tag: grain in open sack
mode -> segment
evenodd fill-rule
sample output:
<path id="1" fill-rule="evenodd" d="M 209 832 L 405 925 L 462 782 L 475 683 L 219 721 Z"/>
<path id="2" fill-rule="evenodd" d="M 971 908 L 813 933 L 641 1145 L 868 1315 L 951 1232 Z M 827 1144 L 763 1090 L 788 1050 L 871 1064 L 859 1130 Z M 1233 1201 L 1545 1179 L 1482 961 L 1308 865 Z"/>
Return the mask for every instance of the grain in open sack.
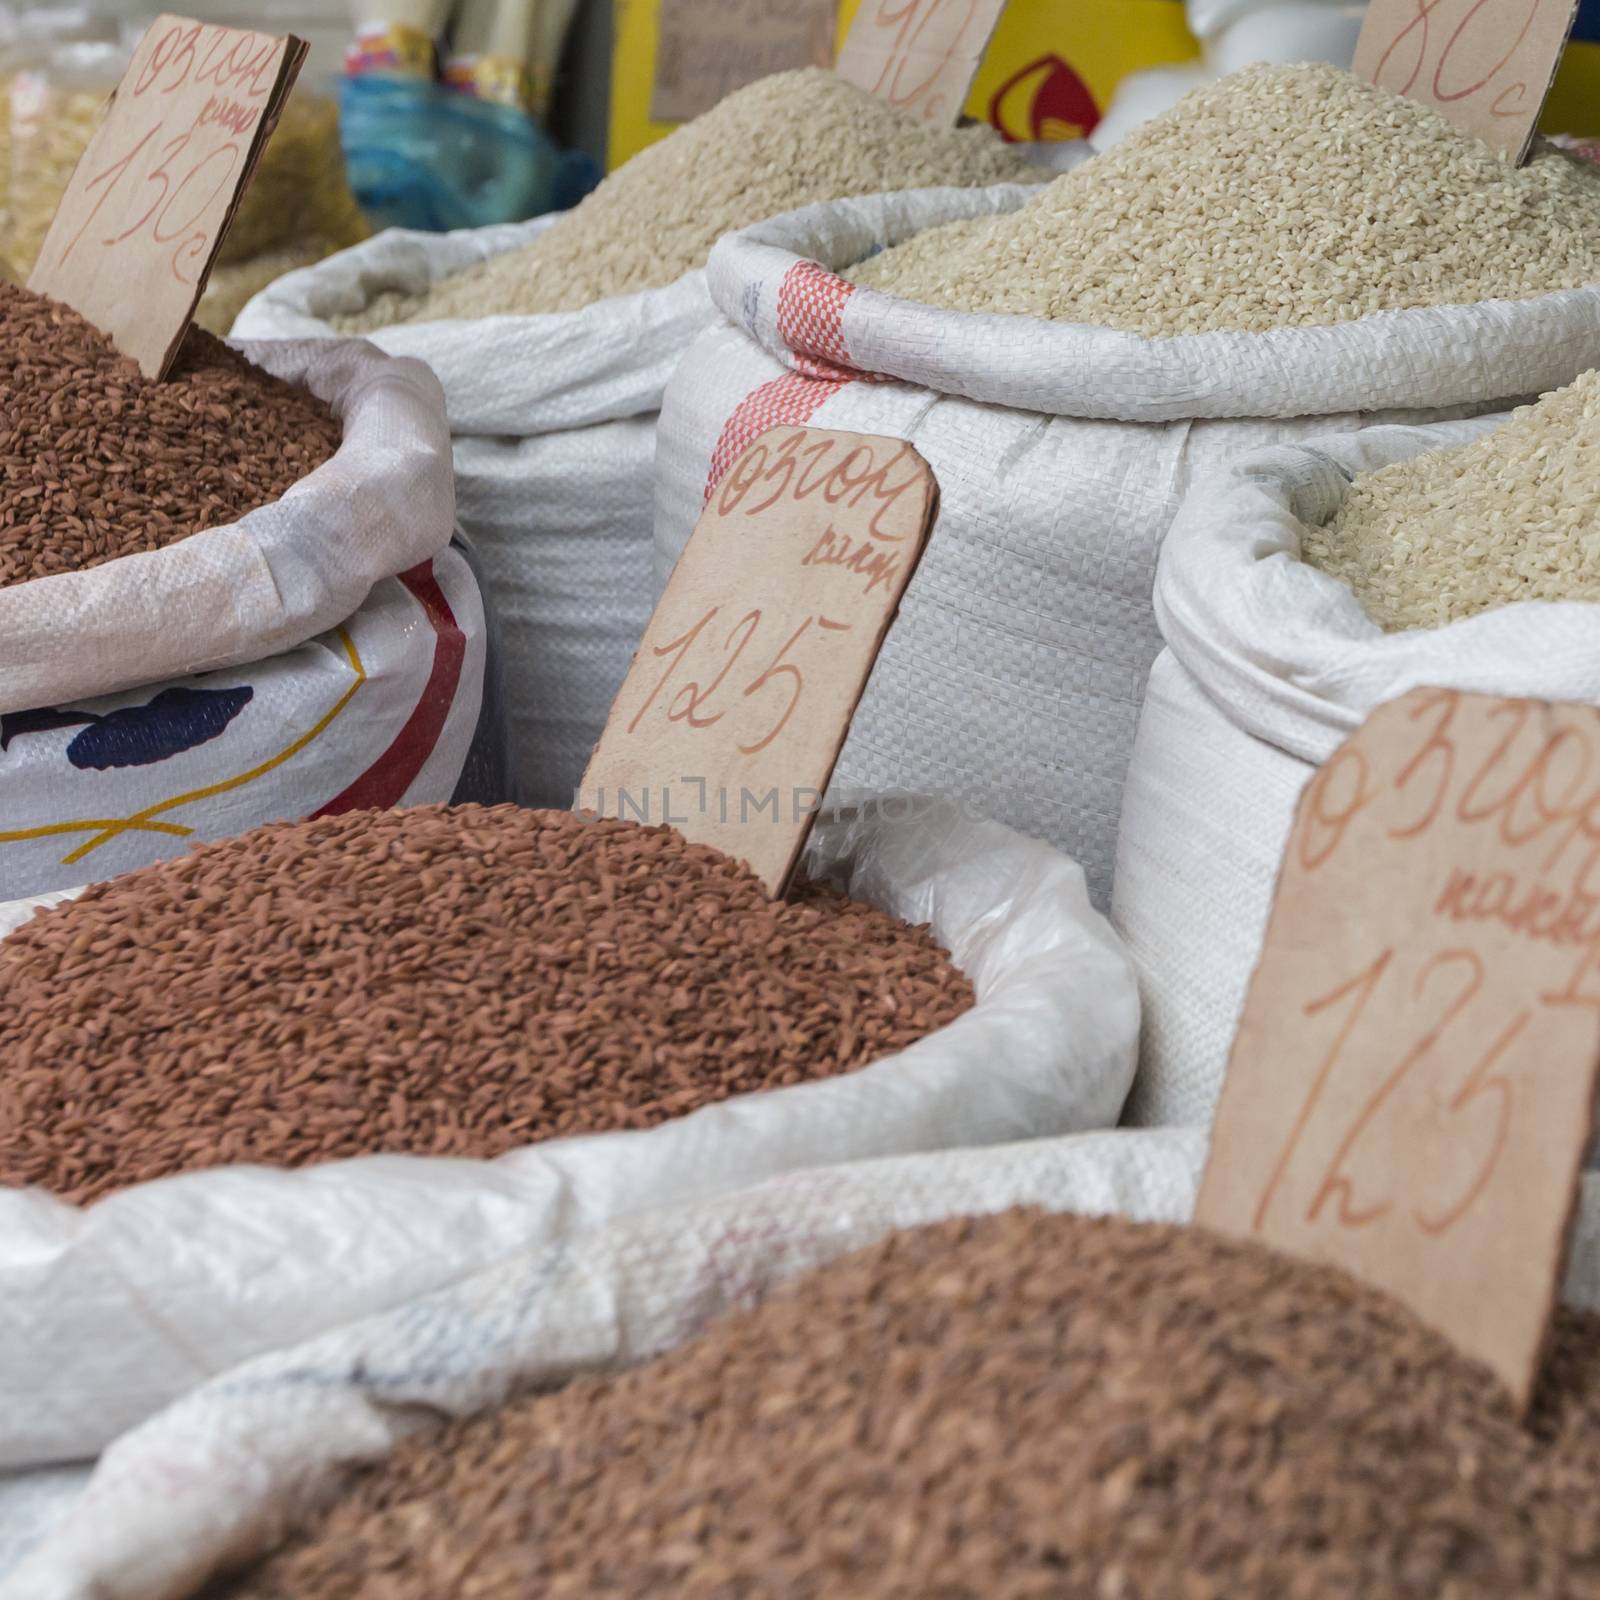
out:
<path id="1" fill-rule="evenodd" d="M 1600 371 L 1591 370 L 1571 385 L 1516 411 L 1500 428 L 1464 446 L 1425 452 L 1354 478 L 1335 515 L 1325 524 L 1307 526 L 1301 540 L 1304 560 L 1348 584 L 1368 614 L 1387 631 L 1437 627 L 1518 601 L 1600 601 Z"/>
<path id="2" fill-rule="evenodd" d="M 727 232 L 820 200 L 937 185 L 981 186 L 1042 176 L 987 128 L 935 129 L 823 68 L 811 68 L 775 74 L 734 92 L 709 111 L 636 155 L 532 244 L 466 269 L 419 296 L 391 292 L 378 296 L 360 312 L 333 319 L 342 332 L 365 332 L 404 322 L 573 311 L 604 298 L 665 286 L 704 263 L 714 243 Z"/>
<path id="3" fill-rule="evenodd" d="M 414 1600 L 671 1595 L 684 1599 L 1020 1600 L 1056 1596 L 1103 1600 L 1573 1599 L 1600 1594 L 1600 1318 L 1564 1312 L 1529 1428 L 1519 1425 L 1493 1378 L 1393 1301 L 1340 1272 L 1199 1230 L 1021 1210 L 902 1232 L 773 1293 L 761 1307 L 722 1318 L 694 1343 L 624 1374 L 592 1378 L 405 1441 L 250 1573 L 212 1590 L 215 1600 Z"/>
<path id="4" fill-rule="evenodd" d="M 361 812 L 265 827 L 89 889 L 78 899 L 38 913 L 0 944 L 0 1185 L 37 1185 L 83 1203 L 139 1181 L 236 1161 L 291 1166 L 375 1152 L 486 1158 L 553 1136 L 651 1126 L 730 1096 L 843 1073 L 900 1050 L 970 1007 L 974 992 L 925 931 L 816 884 L 774 903 L 748 868 L 669 829 L 515 808 L 464 806 Z"/>
<path id="5" fill-rule="evenodd" d="M 1328 65 L 1254 66 L 1189 93 L 1173 109 L 1053 182 L 1017 212 L 937 227 L 867 260 L 845 274 L 863 285 L 949 310 L 999 313 L 1098 325 L 1154 336 L 1336 324 L 1386 310 L 1530 297 L 1600 281 L 1600 169 L 1542 140 L 1521 168 L 1421 104 Z"/>
<path id="6" fill-rule="evenodd" d="M 69 308 L 19 286 L 0 283 L 0 587 L 163 548 L 210 527 L 228 524 L 274 500 L 336 452 L 342 427 L 327 406 L 308 392 L 264 373 L 208 334 L 192 328 L 166 381 L 152 382 L 97 329 Z"/>

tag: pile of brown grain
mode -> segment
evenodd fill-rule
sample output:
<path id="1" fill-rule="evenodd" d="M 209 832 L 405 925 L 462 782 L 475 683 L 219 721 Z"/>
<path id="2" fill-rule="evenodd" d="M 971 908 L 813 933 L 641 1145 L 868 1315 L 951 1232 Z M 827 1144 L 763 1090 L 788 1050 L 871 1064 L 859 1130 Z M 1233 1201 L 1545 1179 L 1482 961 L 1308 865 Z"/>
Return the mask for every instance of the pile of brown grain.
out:
<path id="1" fill-rule="evenodd" d="M 694 1344 L 623 1375 L 589 1380 L 405 1442 L 263 1564 L 223 1591 L 232 1600 L 582 1600 L 601 1595 L 713 1600 L 1439 1600 L 1584 1600 L 1600 1590 L 1600 1318 L 1564 1314 L 1530 1430 L 1517 1425 L 1492 1380 L 1389 1299 L 1337 1272 L 1195 1230 L 1018 1211 L 901 1233 L 777 1293 L 757 1310 L 722 1319 Z"/>
<path id="2" fill-rule="evenodd" d="M 0 587 L 165 547 L 204 529 L 229 523 L 276 498 L 338 450 L 341 426 L 321 400 L 257 369 L 207 334 L 193 330 L 167 381 L 152 383 L 97 330 L 74 311 L 18 286 L 0 283 Z"/>
<path id="3" fill-rule="evenodd" d="M 81 898 L 37 914 L 0 944 L 0 1185 L 36 1185 L 87 1202 L 125 1185 L 196 1168 L 250 1161 L 289 1166 L 379 1151 L 486 1158 L 553 1135 L 648 1127 L 732 1095 L 844 1073 L 902 1048 L 969 1008 L 973 990 L 924 931 L 817 885 L 775 904 L 746 867 L 669 829 L 504 807 L 433 806 L 272 825 L 89 889 Z"/>

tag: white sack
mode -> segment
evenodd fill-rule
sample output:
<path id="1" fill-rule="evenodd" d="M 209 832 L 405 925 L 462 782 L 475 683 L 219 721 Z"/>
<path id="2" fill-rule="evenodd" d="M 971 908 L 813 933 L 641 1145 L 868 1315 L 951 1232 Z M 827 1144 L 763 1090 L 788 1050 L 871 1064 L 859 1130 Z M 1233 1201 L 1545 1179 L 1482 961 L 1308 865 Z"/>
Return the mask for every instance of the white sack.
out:
<path id="1" fill-rule="evenodd" d="M 0 1468 L 90 1455 L 126 1428 L 224 1368 L 447 1284 L 514 1250 L 559 1245 L 623 1215 L 747 1185 L 798 1167 L 1111 1126 L 1133 1078 L 1139 1010 L 1132 966 L 1105 921 L 1090 908 L 1077 864 L 999 825 L 926 810 L 915 823 L 870 813 L 817 826 L 811 870 L 846 875 L 850 891 L 912 922 L 927 922 L 977 988 L 977 1007 L 911 1047 L 851 1075 L 728 1100 L 654 1129 L 570 1138 L 526 1147 L 492 1162 L 379 1155 L 292 1171 L 238 1165 L 134 1185 L 81 1210 L 37 1190 L 0 1190 Z"/>
<path id="2" fill-rule="evenodd" d="M 1387 428 L 1254 454 L 1191 494 L 1175 522 L 1160 564 L 1154 604 L 1169 650 L 1152 675 L 1130 770 L 1118 855 L 1113 917 L 1140 966 L 1145 1015 L 1141 1069 L 1128 1114 L 1138 1123 L 1207 1122 L 1215 1105 L 1249 979 L 1258 957 L 1278 867 L 1300 791 L 1312 773 L 1376 706 L 1420 685 L 1600 704 L 1600 612 L 1589 604 L 1528 602 L 1501 608 L 1440 628 L 1384 634 L 1343 583 L 1299 561 L 1302 524 L 1325 522 L 1339 506 L 1351 475 L 1481 435 L 1502 418 L 1421 428 Z"/>
<path id="3" fill-rule="evenodd" d="M 126 556 L 84 571 L 52 575 L 0 589 L 0 713 L 27 711 L 275 656 L 337 625 L 360 606 L 375 583 L 438 555 L 448 544 L 454 526 L 454 498 L 439 384 L 419 363 L 387 359 L 366 344 L 351 343 L 333 351 L 318 343 L 242 344 L 241 353 L 274 376 L 302 385 L 331 406 L 343 424 L 344 438 L 336 454 L 269 505 L 157 551 Z"/>
<path id="4" fill-rule="evenodd" d="M 916 1156 L 790 1174 L 762 1186 L 606 1229 L 574 1249 L 542 1250 L 507 1260 L 452 1290 L 237 1369 L 183 1400 L 110 1448 L 79 1502 L 0 1590 L 0 1600 L 186 1600 L 213 1571 L 271 1547 L 318 1499 L 336 1490 L 343 1468 L 381 1457 L 404 1436 L 528 1391 L 636 1363 L 694 1338 L 714 1317 L 752 1304 L 775 1285 L 901 1228 L 1022 1205 L 1164 1223 L 1188 1220 L 1206 1155 L 1203 1129 L 1102 1131 L 987 1150 Z M 1587 1178 L 1565 1293 L 1568 1303 L 1593 1308 L 1600 1300 L 1600 1181 Z"/>
<path id="5" fill-rule="evenodd" d="M 959 793 L 1012 825 L 1057 844 L 1083 862 L 1097 904 L 1108 898 L 1122 786 L 1145 677 L 1161 642 L 1149 601 L 1157 552 L 1189 485 L 1251 448 L 1439 407 L 1476 411 L 1568 381 L 1600 358 L 1600 286 L 1514 303 L 1384 313 L 1339 326 L 1150 339 L 1104 328 L 943 311 L 851 285 L 828 272 L 941 222 L 1015 210 L 1037 190 L 1004 185 L 990 190 L 927 190 L 817 205 L 724 237 L 709 260 L 710 289 L 728 324 L 701 336 L 668 384 L 658 436 L 655 565 L 661 582 L 691 533 L 709 485 L 766 427 L 801 423 L 905 437 L 928 459 L 942 489 L 939 517 L 857 713 L 835 777 L 842 786 Z"/>
<path id="6" fill-rule="evenodd" d="M 283 652 L 196 676 L 0 716 L 0 896 L 7 900 L 108 878 L 186 851 L 192 843 L 234 835 L 262 823 L 327 811 L 450 800 L 466 770 L 485 694 L 486 632 L 482 598 L 466 560 L 452 547 L 396 577 L 383 578 L 339 625 Z M 165 632 L 179 639 L 186 631 L 163 610 Z"/>
<path id="7" fill-rule="evenodd" d="M 276 1539 L 298 1510 L 331 1487 L 340 1466 L 379 1455 L 416 1428 L 484 1408 L 512 1392 L 647 1358 L 693 1337 L 712 1317 L 756 1299 L 768 1288 L 898 1228 L 1023 1204 L 1172 1222 L 1190 1214 L 1206 1140 L 1198 1129 L 1136 1133 L 1116 1131 L 797 1172 L 755 1188 L 617 1224 L 580 1242 L 527 1250 L 448 1291 L 257 1361 L 210 1383 L 110 1448 L 83 1497 L 40 1549 L 0 1586 L 0 1600 L 170 1600 L 192 1593 L 211 1569 Z"/>
<path id="8" fill-rule="evenodd" d="M 604 300 L 576 312 L 397 325 L 366 335 L 384 350 L 425 360 L 442 381 L 455 452 L 457 513 L 483 564 L 501 624 L 509 719 L 523 802 L 568 807 L 651 612 L 651 475 L 656 417 L 664 384 L 687 344 L 714 316 L 701 270 L 665 288 Z M 395 229 L 277 281 L 243 308 L 234 331 L 252 337 L 332 338 L 334 314 L 363 310 L 382 291 L 416 293 L 478 262 L 528 244 L 558 219 L 549 218 L 438 235 Z"/>

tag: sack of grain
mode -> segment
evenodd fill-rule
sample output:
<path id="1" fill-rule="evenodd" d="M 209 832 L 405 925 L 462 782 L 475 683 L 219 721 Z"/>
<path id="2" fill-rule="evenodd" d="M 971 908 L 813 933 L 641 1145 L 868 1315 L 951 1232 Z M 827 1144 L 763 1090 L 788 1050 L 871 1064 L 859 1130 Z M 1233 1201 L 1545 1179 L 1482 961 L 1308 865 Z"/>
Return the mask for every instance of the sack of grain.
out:
<path id="1" fill-rule="evenodd" d="M 657 458 L 657 579 L 664 582 L 714 482 L 756 433 L 794 422 L 906 437 L 927 459 L 941 483 L 940 517 L 859 708 L 835 776 L 843 784 L 972 795 L 982 808 L 1082 860 L 1099 903 L 1108 897 L 1122 785 L 1145 678 L 1160 643 L 1149 599 L 1158 547 L 1188 485 L 1245 450 L 1336 428 L 1482 411 L 1569 380 L 1600 357 L 1600 175 L 1552 150 L 1516 173 L 1431 113 L 1328 67 L 1257 69 L 1223 81 L 1042 189 L 906 194 L 825 204 L 733 234 L 714 250 L 708 279 L 725 324 L 691 347 L 664 397 Z M 1396 184 L 1424 197 L 1416 206 L 1392 203 Z M 1495 227 L 1461 221 L 1468 198 Z"/>
<path id="2" fill-rule="evenodd" d="M 1439 1482 L 1457 1497 L 1514 1457 L 1512 1496 L 1539 1494 L 1525 1453 L 1537 1448 L 1489 1396 L 1498 1446 L 1475 1453 L 1477 1473 L 1458 1472 L 1461 1430 L 1444 1434 L 1440 1407 L 1458 1397 L 1445 1346 L 1388 1303 L 1322 1267 L 1297 1266 L 1255 1248 L 1088 1218 L 1177 1223 L 1189 1217 L 1206 1147 L 1201 1130 L 1115 1131 L 812 1170 L 596 1232 L 577 1249 L 531 1250 L 452 1289 L 221 1376 L 113 1445 L 66 1518 L 0 1589 L 3 1600 L 181 1600 L 315 1518 L 355 1465 L 431 1461 L 430 1481 L 388 1498 L 392 1523 L 346 1551 L 338 1592 L 358 1596 L 450 1593 L 466 1562 L 482 1594 L 525 1593 L 530 1582 L 562 1575 L 576 1594 L 608 1587 L 586 1563 L 643 1559 L 676 1591 L 701 1574 L 728 1574 L 702 1545 L 747 1527 L 733 1506 L 810 1462 L 820 1479 L 855 1467 L 857 1480 L 814 1516 L 784 1517 L 784 1565 L 797 1593 L 924 1593 L 931 1583 L 874 1583 L 844 1561 L 984 1560 L 1014 1550 L 1013 1580 L 1042 1550 L 1057 1580 L 1074 1545 L 1138 1516 L 1145 1537 L 1110 1539 L 1098 1565 L 1156 1560 L 1256 1473 L 1274 1476 L 1214 1525 L 1213 1552 L 1242 1545 L 1216 1592 L 1283 1595 L 1285 1585 L 1238 1587 L 1248 1562 L 1284 1546 L 1258 1534 L 1262 1507 L 1330 1519 L 1321 1548 L 1347 1555 L 1359 1533 L 1332 1487 L 1344 1467 L 1260 1436 L 1226 1453 L 1201 1491 L 1179 1470 L 1216 1416 L 1249 1435 L 1339 1417 L 1366 1445 L 1359 1466 L 1404 1473 L 1435 1440 L 1451 1441 Z M 465 1431 L 447 1424 L 536 1391 L 566 1389 L 541 1405 L 539 1442 L 471 1452 L 486 1473 L 515 1464 L 495 1529 L 473 1514 L 437 1517 Z M 782 1287 L 894 1232 L 1021 1206 L 1079 1218 L 1006 1218 L 939 1230 L 919 1260 L 920 1299 L 858 1274 L 880 1251 L 839 1266 L 857 1279 L 836 1297 L 832 1273 Z M 1600 1189 L 1588 1180 L 1565 1298 L 1575 1308 L 1597 1304 Z M 782 1336 L 761 1303 L 799 1307 L 782 1351 L 727 1350 L 722 1363 L 680 1346 L 758 1324 Z M 1359 1397 L 1344 1363 L 1372 1333 L 1360 1356 L 1364 1384 L 1393 1384 L 1393 1407 L 1329 1403 L 1306 1414 L 1306 1384 L 1324 1379 Z M 654 1404 L 651 1372 L 616 1373 L 673 1352 L 654 1372 L 701 1372 L 713 1387 L 696 1408 Z M 1224 1251 L 1275 1281 L 1229 1282 L 1195 1299 L 1191 1260 Z M 1232 1357 L 1251 1370 L 1207 1374 L 1149 1414 L 1135 1408 L 1169 1373 Z M 1311 1362 L 1258 1407 L 1247 1396 L 1280 1355 L 1257 1344 L 1298 1343 Z M 885 1538 L 884 1494 L 930 1495 L 926 1515 L 904 1519 L 919 1537 Z M 684 1470 L 643 1485 L 638 1445 L 687 1422 L 663 1450 Z M 720 1477 L 691 1439 L 712 1427 L 720 1461 L 746 1465 L 742 1483 L 721 1478 L 717 1515 L 701 1510 Z M 1380 1562 L 1401 1546 L 1420 1562 L 1459 1552 L 1458 1540 L 1372 1539 Z M 632 1503 L 591 1521 L 568 1497 L 635 1487 Z M 656 1506 L 670 1492 L 674 1537 L 642 1537 L 639 1509 Z M 826 1393 L 802 1394 L 776 1377 L 780 1360 L 792 1380 L 813 1364 L 830 1378 Z M 1003 1435 L 1029 1415 L 1046 1428 L 995 1463 Z M 974 1462 L 993 1463 L 993 1497 L 962 1493 Z M 990 1238 L 1001 1277 L 970 1268 L 963 1252 Z M 1327 1286 L 1317 1314 L 1303 1314 L 1294 1290 L 1308 1276 Z M 814 1536 L 829 1529 L 833 1584 L 817 1584 Z M 997 1382 L 995 1366 L 1043 1363 L 1032 1383 Z M 1099 1436 L 1062 1456 L 1064 1432 L 1099 1420 Z M 1056 1507 L 1049 1484 L 1081 1471 L 1090 1481 Z M 603 1469 L 555 1470 L 592 1445 L 603 1452 Z M 320 1594 L 307 1572 L 277 1590 L 252 1588 L 239 1593 Z M 909 1381 L 918 1393 L 898 1406 L 862 1402 Z M 1356 1328 L 1338 1327 L 1339 1306 L 1354 1298 L 1365 1312 Z M 921 1542 L 954 1523 L 956 1546 L 931 1552 Z M 1412 1402 L 1404 1450 L 1393 1449 L 1393 1419 Z M 1016 1538 L 1042 1507 L 1052 1516 L 1047 1532 Z M 958 1592 L 1003 1593 L 991 1576 Z M 1306 1469 L 1314 1475 L 1299 1496 L 1284 1486 Z M 1151 1359 L 1148 1340 L 1170 1339 L 1165 1359 Z M 578 1423 L 567 1408 L 607 1401 Z M 1017 1317 L 1035 1327 L 973 1327 Z M 636 1576 L 619 1594 L 660 1587 Z M 1106 1381 L 1120 1358 L 1127 1382 Z M 541 1569 L 559 1547 L 560 1573 Z M 1580 1499 L 1575 1527 L 1593 1522 Z"/>
<path id="3" fill-rule="evenodd" d="M 1127 1113 L 1138 1124 L 1209 1121 L 1265 927 L 1280 858 L 1304 782 L 1376 706 L 1421 685 L 1600 705 L 1595 599 L 1600 593 L 1600 570 L 1589 533 L 1600 494 L 1592 443 L 1600 381 L 1592 374 L 1508 424 L 1500 417 L 1414 428 L 1382 428 L 1249 455 L 1190 495 L 1174 523 L 1158 571 L 1154 606 L 1168 648 L 1153 669 L 1129 770 L 1111 915 L 1140 965 L 1144 1010 L 1141 1070 Z M 1338 551 L 1369 598 L 1304 559 L 1314 549 L 1327 565 Z M 1366 606 L 1390 617 L 1388 633 Z"/>
<path id="4" fill-rule="evenodd" d="M 482 598 L 465 558 L 447 551 L 454 523 L 448 437 L 437 383 L 419 363 L 389 359 L 369 346 L 250 345 L 235 351 L 197 333 L 164 383 L 150 384 L 82 319 L 21 288 L 0 286 L 0 344 L 9 360 L 0 385 L 11 455 L 0 491 L 0 895 L 8 899 L 113 875 L 267 820 L 360 804 L 447 799 L 454 793 L 481 715 L 486 645 Z"/>
<path id="5" fill-rule="evenodd" d="M 987 130 L 933 131 L 830 74 L 813 69 L 760 80 L 623 165 L 571 213 L 529 223 L 436 235 L 395 231 L 278 283 L 246 306 L 234 328 L 241 337 L 301 338 L 360 332 L 387 350 L 424 359 L 443 380 L 455 446 L 459 516 L 483 561 L 504 630 L 510 713 L 525 803 L 569 806 L 654 604 L 650 536 L 655 423 L 663 385 L 693 336 L 715 319 L 701 269 L 720 233 L 813 199 L 935 181 L 989 183 L 1029 169 Z"/>
<path id="6" fill-rule="evenodd" d="M 109 886 L 28 923 L 0 948 L 9 1004 L 0 1044 L 0 1185 L 0 1215 L 0 1467 L 82 1457 L 215 1371 L 446 1283 L 517 1248 L 569 1243 L 612 1218 L 738 1187 L 802 1166 L 1110 1126 L 1131 1082 L 1139 1018 L 1132 966 L 1087 897 L 1080 868 L 1051 849 L 948 809 L 892 806 L 818 824 L 808 864 L 882 912 L 827 898 L 774 908 L 747 870 L 666 830 L 519 810 L 387 812 L 261 831 Z M 44 1059 L 30 1043 L 58 1022 L 72 982 L 83 984 L 77 1045 Z M 94 974 L 72 953 L 93 921 Z M 929 925 L 950 963 L 896 919 Z M 925 1034 L 954 994 L 960 1015 Z M 323 1160 L 370 1149 L 432 1151 Z"/>

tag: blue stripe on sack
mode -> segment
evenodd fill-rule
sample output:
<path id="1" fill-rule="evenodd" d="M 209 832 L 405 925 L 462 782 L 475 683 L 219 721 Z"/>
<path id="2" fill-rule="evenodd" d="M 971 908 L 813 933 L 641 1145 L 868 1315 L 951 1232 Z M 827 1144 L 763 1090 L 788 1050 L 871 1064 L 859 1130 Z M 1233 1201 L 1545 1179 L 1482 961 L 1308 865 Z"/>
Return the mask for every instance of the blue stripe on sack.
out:
<path id="1" fill-rule="evenodd" d="M 1581 0 L 1572 37 L 1577 40 L 1600 42 L 1600 0 Z"/>

